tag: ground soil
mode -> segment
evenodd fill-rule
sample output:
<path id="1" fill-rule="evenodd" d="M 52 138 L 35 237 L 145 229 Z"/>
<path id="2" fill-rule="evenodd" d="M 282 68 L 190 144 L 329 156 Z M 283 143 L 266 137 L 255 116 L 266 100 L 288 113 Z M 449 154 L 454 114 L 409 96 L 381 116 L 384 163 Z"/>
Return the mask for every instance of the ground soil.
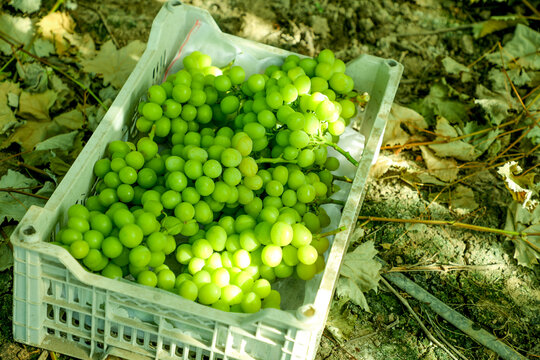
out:
<path id="1" fill-rule="evenodd" d="M 440 59 L 448 55 L 465 64 L 472 63 L 506 34 L 498 33 L 478 40 L 474 40 L 469 29 L 429 34 L 431 31 L 474 22 L 507 12 L 525 13 L 527 9 L 518 1 L 512 9 L 496 2 L 472 6 L 469 1 L 439 1 L 433 0 L 399 1 L 337 0 L 216 1 L 192 0 L 183 2 L 207 9 L 223 31 L 306 55 L 316 55 L 321 49 L 330 48 L 345 62 L 365 53 L 396 60 L 404 64 L 404 73 L 395 101 L 406 105 L 427 94 L 430 84 L 438 79 L 441 73 Z M 362 241 L 373 239 L 382 259 L 392 266 L 404 269 L 413 265 L 432 266 L 428 271 L 403 270 L 406 276 L 528 358 L 533 359 L 540 357 L 540 288 L 538 280 L 538 267 L 531 269 L 518 266 L 513 256 L 514 244 L 502 236 L 446 227 L 435 227 L 418 224 L 367 223 Z M 381 284 L 377 292 L 365 293 L 371 312 L 365 312 L 352 303 L 333 302 L 329 320 L 342 324 L 341 335 L 325 329 L 316 360 L 357 359 L 416 359 L 443 360 L 452 359 L 441 347 L 434 344 L 394 294 Z M 418 217 L 466 221 L 481 226 L 503 228 L 508 204 L 512 199 L 494 173 L 485 170 L 463 184 L 472 189 L 479 209 L 460 215 L 446 203 L 441 201 L 431 204 L 431 198 L 443 188 L 434 186 L 416 186 L 396 173 L 389 173 L 371 181 L 360 215 L 408 219 Z M 112 0 L 95 6 L 95 2 L 81 1 L 72 13 L 79 31 L 86 32 L 103 41 L 111 36 L 123 45 L 134 39 L 147 40 L 153 18 L 163 3 L 155 0 Z M 436 338 L 446 340 L 445 347 L 464 359 L 497 360 L 498 355 L 479 344 L 431 311 L 429 307 L 402 293 L 427 328 Z M 41 352 L 9 341 L 12 328 L 3 325 L 0 329 L 0 359 L 18 359 L 37 358 Z M 0 295 L 0 319 L 10 319 L 12 294 L 7 291 Z M 410 163 L 418 162 L 419 151 L 413 149 L 397 155 Z M 9 288 L 12 281 L 11 274 L 5 271 L 0 278 L 0 290 Z M 440 268 L 433 265 L 457 265 L 457 270 Z M 46 0 L 43 5 L 51 7 L 54 1 Z M 106 19 L 110 32 L 102 23 Z M 393 156 L 389 151 L 381 155 Z"/>

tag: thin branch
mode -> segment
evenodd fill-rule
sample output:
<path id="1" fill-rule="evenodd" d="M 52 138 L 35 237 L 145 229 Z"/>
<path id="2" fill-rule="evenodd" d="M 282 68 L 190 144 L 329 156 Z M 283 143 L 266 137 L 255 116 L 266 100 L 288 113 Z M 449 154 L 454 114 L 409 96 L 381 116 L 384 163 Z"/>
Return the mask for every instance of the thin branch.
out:
<path id="1" fill-rule="evenodd" d="M 52 64 L 43 58 L 37 56 L 26 50 L 21 47 L 18 50 L 23 52 L 29 56 L 50 67 L 54 70 L 61 74 L 84 90 L 88 92 L 105 110 L 108 110 L 108 107 L 104 105 L 100 98 L 87 86 L 83 84 L 79 81 L 67 73 L 56 66 Z M 16 46 L 16 44 L 7 38 L 7 36 L 0 30 L 0 38 L 12 46 Z"/>
<path id="2" fill-rule="evenodd" d="M 342 226 L 334 230 L 328 232 L 316 234 L 313 235 L 314 238 L 318 238 L 325 237 L 337 234 L 345 230 L 346 230 L 346 226 Z"/>
<path id="3" fill-rule="evenodd" d="M 324 142 L 324 143 L 333 148 L 341 154 L 350 162 L 356 167 L 358 167 L 359 163 L 359 162 L 352 157 L 351 154 L 340 147 L 336 144 L 332 142 L 328 141 Z"/>
<path id="4" fill-rule="evenodd" d="M 104 26 L 106 30 L 109 34 L 114 44 L 117 48 L 117 49 L 121 49 L 118 41 L 114 35 L 105 18 L 103 14 L 100 10 L 99 8 L 91 6 L 86 4 L 80 3 L 80 5 L 89 9 L 93 11 L 98 15 Z"/>
<path id="5" fill-rule="evenodd" d="M 459 31 L 465 30 L 473 27 L 474 24 L 467 24 L 465 25 L 464 25 L 448 28 L 439 29 L 430 31 L 413 33 L 395 34 L 396 37 L 404 37 L 423 36 L 436 35 L 438 34 L 450 32 Z"/>
<path id="6" fill-rule="evenodd" d="M 346 176 L 334 175 L 333 174 L 333 179 L 335 180 L 351 183 L 354 181 L 352 179 Z"/>
<path id="7" fill-rule="evenodd" d="M 534 6 L 530 4 L 528 0 L 522 0 L 523 3 L 538 17 L 540 17 L 540 11 L 534 7 Z"/>
<path id="8" fill-rule="evenodd" d="M 523 239 L 524 237 L 531 236 L 536 236 L 540 234 L 536 233 L 519 232 L 507 230 L 492 228 L 469 224 L 454 221 L 442 220 L 433 220 L 411 219 L 387 218 L 383 217 L 367 216 L 359 216 L 358 219 L 361 220 L 365 220 L 385 222 L 408 223 L 417 223 L 429 225 L 434 225 L 451 226 L 475 231 L 484 232 L 489 232 L 509 236 L 518 236 Z M 533 247 L 536 251 L 540 252 L 540 248 L 533 245 Z"/>
<path id="9" fill-rule="evenodd" d="M 8 192 L 11 196 L 11 193 L 16 193 L 20 194 L 37 198 L 45 200 L 47 200 L 50 198 L 48 197 L 36 194 L 25 192 L 24 191 L 13 188 L 0 188 L 0 192 Z"/>
<path id="10" fill-rule="evenodd" d="M 432 342 L 442 349 L 454 360 L 458 360 L 458 358 L 437 339 L 434 336 L 427 328 L 406 299 L 402 297 L 384 277 L 381 277 L 381 282 L 383 282 L 388 289 L 394 294 L 407 309 L 415 319 L 426 335 Z"/>
<path id="11" fill-rule="evenodd" d="M 0 159 L 0 163 L 4 161 L 6 161 L 10 159 L 18 156 L 23 155 L 32 151 L 33 150 L 26 150 L 26 151 L 11 155 L 6 157 L 2 159 Z"/>

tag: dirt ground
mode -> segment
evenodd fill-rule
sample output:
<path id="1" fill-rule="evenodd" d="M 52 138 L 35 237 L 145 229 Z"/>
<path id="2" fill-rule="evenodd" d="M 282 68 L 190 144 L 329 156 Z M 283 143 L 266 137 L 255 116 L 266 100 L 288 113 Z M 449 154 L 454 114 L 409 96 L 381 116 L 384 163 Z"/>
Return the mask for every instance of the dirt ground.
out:
<path id="1" fill-rule="evenodd" d="M 442 77 L 441 59 L 447 55 L 467 65 L 480 57 L 508 33 L 501 32 L 475 40 L 468 26 L 455 31 L 433 32 L 459 25 L 469 24 L 507 13 L 529 14 L 530 9 L 520 1 L 512 2 L 512 6 L 494 2 L 472 4 L 468 1 L 448 1 L 426 0 L 406 1 L 330 0 L 222 1 L 191 0 L 182 2 L 207 9 L 223 31 L 310 56 L 330 47 L 345 62 L 365 53 L 397 60 L 403 64 L 404 72 L 395 100 L 399 104 L 408 105 L 427 95 L 431 84 Z M 366 231 L 362 241 L 373 240 L 381 258 L 413 281 L 529 359 L 540 359 L 540 289 L 538 264 L 532 269 L 519 266 L 513 257 L 514 245 L 505 236 L 448 227 L 359 221 Z M 421 303 L 401 292 L 431 334 L 452 351 L 453 357 L 427 337 L 417 321 L 389 289 L 382 284 L 377 291 L 365 293 L 370 313 L 350 302 L 334 301 L 328 321 L 332 327 L 324 331 L 316 360 L 356 359 L 361 360 L 408 359 L 444 360 L 453 358 L 487 360 L 498 359 L 498 355 L 464 334 Z M 360 215 L 408 219 L 421 217 L 430 219 L 455 220 L 492 228 L 504 228 L 507 206 L 513 199 L 493 170 L 480 171 L 461 184 L 471 189 L 478 207 L 473 211 L 461 213 L 451 206 L 447 197 L 430 203 L 444 186 L 424 186 L 410 182 L 399 170 L 391 171 L 372 179 Z M 94 11 L 94 2 L 80 1 L 71 13 L 79 30 L 103 41 L 113 35 L 121 46 L 135 39 L 146 41 L 153 18 L 163 3 L 155 0 L 110 0 L 99 5 L 99 12 Z M 3 325 L 0 329 L 0 359 L 36 359 L 41 352 L 9 341 L 11 328 Z M 381 156 L 422 166 L 420 149 L 413 148 L 402 152 L 382 151 Z M 11 318 L 11 294 L 5 291 L 0 297 L 0 319 Z M 10 288 L 11 276 L 5 271 L 0 278 L 0 289 Z M 52 7 L 54 1 L 44 1 L 42 5 Z M 332 330 L 335 324 L 341 333 Z"/>

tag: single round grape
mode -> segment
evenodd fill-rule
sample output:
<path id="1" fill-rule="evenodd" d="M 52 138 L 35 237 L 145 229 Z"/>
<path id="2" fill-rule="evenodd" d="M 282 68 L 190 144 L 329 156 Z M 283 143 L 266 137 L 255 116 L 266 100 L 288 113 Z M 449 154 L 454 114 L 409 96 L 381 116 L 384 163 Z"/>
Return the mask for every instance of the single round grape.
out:
<path id="1" fill-rule="evenodd" d="M 122 278 L 123 276 L 123 272 L 121 267 L 115 264 L 111 263 L 109 263 L 102 271 L 101 269 L 101 274 L 106 277 L 113 279 Z"/>
<path id="2" fill-rule="evenodd" d="M 311 265 L 315 263 L 318 257 L 318 252 L 316 248 L 310 245 L 299 246 L 297 254 L 298 258 L 301 264 L 302 263 L 307 265 Z"/>
<path id="3" fill-rule="evenodd" d="M 294 272 L 294 267 L 289 266 L 282 262 L 274 268 L 274 272 L 277 278 L 287 278 L 291 276 Z"/>
<path id="4" fill-rule="evenodd" d="M 338 136 L 344 133 L 346 126 L 344 119 L 340 117 L 334 122 L 328 124 L 328 131 L 331 135 L 336 136 Z"/>
<path id="5" fill-rule="evenodd" d="M 203 173 L 207 176 L 214 179 L 219 177 L 220 176 L 222 172 L 222 168 L 221 164 L 217 161 L 213 159 L 211 159 L 206 161 L 203 165 Z"/>
<path id="6" fill-rule="evenodd" d="M 238 110 L 240 105 L 240 101 L 237 96 L 231 95 L 227 96 L 221 100 L 220 106 L 221 110 L 224 114 L 231 114 L 237 111 Z"/>
<path id="7" fill-rule="evenodd" d="M 339 160 L 334 157 L 328 157 L 326 160 L 325 164 L 325 168 L 331 171 L 334 171 L 338 169 L 339 167 Z"/>
<path id="8" fill-rule="evenodd" d="M 205 176 L 201 176 L 195 180 L 195 188 L 200 195 L 203 196 L 209 196 L 214 191 L 215 185 L 214 181 L 209 177 Z"/>
<path id="9" fill-rule="evenodd" d="M 243 312 L 248 313 L 254 313 L 258 312 L 261 308 L 262 304 L 260 297 L 254 292 L 249 292 L 244 295 L 242 299 L 241 306 Z"/>
<path id="10" fill-rule="evenodd" d="M 144 105 L 142 109 L 142 115 L 147 119 L 151 121 L 156 121 L 162 117 L 163 113 L 162 107 L 158 104 L 150 102 Z"/>
<path id="11" fill-rule="evenodd" d="M 277 245 L 267 245 L 263 248 L 261 257 L 263 264 L 264 264 L 271 267 L 275 267 L 281 262 L 282 258 L 282 250 L 281 246 Z"/>
<path id="12" fill-rule="evenodd" d="M 104 236 L 108 236 L 111 232 L 113 227 L 112 222 L 108 216 L 104 214 L 98 214 L 95 216 L 90 218 L 90 228 L 98 231 L 101 232 Z"/>
<path id="13" fill-rule="evenodd" d="M 265 86 L 265 80 L 262 74 L 253 74 L 248 78 L 247 83 L 248 89 L 254 93 L 256 93 L 263 90 Z"/>
<path id="14" fill-rule="evenodd" d="M 140 284 L 151 287 L 155 287 L 156 286 L 158 281 L 157 276 L 153 271 L 147 270 L 142 270 L 144 271 L 140 271 L 137 275 L 137 282 Z"/>
<path id="15" fill-rule="evenodd" d="M 229 167 L 237 167 L 240 163 L 242 160 L 242 154 L 237 150 L 233 148 L 228 148 L 223 151 L 221 155 L 221 162 L 224 166 Z"/>
<path id="16" fill-rule="evenodd" d="M 306 75 L 299 75 L 293 82 L 293 83 L 296 88 L 298 92 L 298 94 L 308 94 L 310 91 L 311 87 L 311 83 L 310 78 Z"/>
<path id="17" fill-rule="evenodd" d="M 251 262 L 251 258 L 249 253 L 247 250 L 243 249 L 239 249 L 233 253 L 233 262 L 235 266 L 241 269 L 244 269 L 249 266 Z"/>
<path id="18" fill-rule="evenodd" d="M 158 150 L 158 145 L 151 139 L 147 137 L 142 137 L 137 143 L 137 149 L 143 156 L 145 160 L 145 161 L 149 161 L 151 159 L 157 154 Z"/>
<path id="19" fill-rule="evenodd" d="M 166 269 L 162 270 L 157 273 L 157 287 L 167 290 L 172 290 L 174 287 L 176 279 L 174 272 L 170 270 Z"/>
<path id="20" fill-rule="evenodd" d="M 231 89 L 232 83 L 231 79 L 226 75 L 220 75 L 214 78 L 214 86 L 217 90 L 221 92 L 225 92 Z"/>
<path id="21" fill-rule="evenodd" d="M 121 255 L 123 250 L 123 246 L 119 239 L 116 237 L 111 236 L 104 239 L 101 244 L 101 249 L 104 255 L 112 259 L 116 258 Z"/>
<path id="22" fill-rule="evenodd" d="M 197 114 L 197 109 L 194 105 L 190 104 L 186 104 L 182 107 L 181 118 L 187 122 L 188 127 L 189 129 L 189 124 L 196 118 Z M 176 99 L 175 99 L 175 100 L 179 101 Z M 174 92 L 173 95 L 174 97 Z"/>
<path id="23" fill-rule="evenodd" d="M 178 294 L 183 297 L 189 300 L 194 301 L 197 299 L 199 289 L 198 288 L 196 284 L 191 280 L 187 279 L 188 280 L 183 281 L 178 288 Z"/>
<path id="24" fill-rule="evenodd" d="M 94 165 L 94 174 L 99 178 L 103 178 L 111 169 L 111 163 L 110 159 L 106 158 L 97 161 Z"/>
<path id="25" fill-rule="evenodd" d="M 187 160 L 184 168 L 185 174 L 189 179 L 194 180 L 202 176 L 203 172 L 203 167 L 201 162 L 197 160 Z"/>
<path id="26" fill-rule="evenodd" d="M 175 252 L 176 259 L 180 264 L 184 264 L 185 265 L 189 263 L 194 256 L 192 249 L 192 245 L 191 244 L 183 243 L 185 244 L 180 244 L 176 249 L 176 254 Z"/>
<path id="27" fill-rule="evenodd" d="M 221 295 L 221 290 L 219 286 L 215 284 L 211 283 L 209 283 L 204 285 L 199 289 L 198 298 L 199 302 L 204 305 L 209 305 L 214 303 L 218 300 Z"/>
<path id="28" fill-rule="evenodd" d="M 151 257 L 151 253 L 149 249 L 145 246 L 141 245 L 139 245 L 130 250 L 129 259 L 131 265 L 138 267 L 143 267 L 147 265 L 150 261 Z"/>
<path id="29" fill-rule="evenodd" d="M 142 230 L 138 225 L 134 224 L 126 224 L 120 229 L 118 237 L 120 241 L 125 247 L 130 248 L 134 248 L 142 242 L 144 234 Z"/>
<path id="30" fill-rule="evenodd" d="M 69 250 L 73 257 L 77 259 L 82 259 L 87 256 L 90 250 L 90 248 L 87 242 L 83 240 L 77 240 L 73 242 L 69 245 Z"/>
<path id="31" fill-rule="evenodd" d="M 243 295 L 242 290 L 239 286 L 232 284 L 228 284 L 221 289 L 221 298 L 225 301 L 230 305 L 240 304 L 242 300 Z"/>
<path id="32" fill-rule="evenodd" d="M 315 275 L 317 272 L 317 267 L 315 264 L 307 265 L 303 263 L 299 263 L 296 267 L 296 273 L 299 278 L 306 281 L 312 279 Z"/>
<path id="33" fill-rule="evenodd" d="M 200 201 L 194 205 L 195 213 L 195 220 L 200 223 L 203 224 L 208 224 L 212 222 L 214 216 L 213 212 L 209 206 L 205 201 Z"/>
<path id="34" fill-rule="evenodd" d="M 191 204 L 194 205 L 200 201 L 200 196 L 194 187 L 186 187 L 182 192 L 182 197 L 183 201 Z M 214 192 L 215 194 L 215 189 Z"/>
<path id="35" fill-rule="evenodd" d="M 244 82 L 246 74 L 243 68 L 239 66 L 234 66 L 230 68 L 228 76 L 229 76 L 230 80 L 233 85 L 238 85 Z"/>
<path id="36" fill-rule="evenodd" d="M 278 221 L 273 224 L 271 231 L 271 239 L 273 244 L 281 246 L 285 246 L 291 243 L 293 236 L 293 231 L 292 226 L 288 224 L 280 221 Z"/>
<path id="37" fill-rule="evenodd" d="M 323 62 L 319 62 L 315 68 L 315 75 L 326 80 L 330 80 L 332 76 L 333 72 L 332 65 L 328 63 Z"/>
<path id="38" fill-rule="evenodd" d="M 276 180 L 272 180 L 266 185 L 265 190 L 268 195 L 278 197 L 279 195 L 280 197 L 283 192 L 283 184 L 280 182 Z"/>
<path id="39" fill-rule="evenodd" d="M 192 281 L 196 284 L 199 289 L 204 285 L 209 283 L 212 281 L 210 273 L 206 270 L 202 269 L 193 275 L 193 279 Z"/>

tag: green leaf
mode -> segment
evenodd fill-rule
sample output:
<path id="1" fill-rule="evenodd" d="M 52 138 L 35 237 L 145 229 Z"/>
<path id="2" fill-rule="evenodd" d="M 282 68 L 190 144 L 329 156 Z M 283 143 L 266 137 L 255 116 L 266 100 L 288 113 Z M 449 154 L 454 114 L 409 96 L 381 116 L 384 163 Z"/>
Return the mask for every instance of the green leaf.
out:
<path id="1" fill-rule="evenodd" d="M 41 0 L 11 0 L 10 3 L 13 7 L 25 13 L 33 13 L 37 11 L 38 11 L 41 6 Z"/>
<path id="2" fill-rule="evenodd" d="M 32 51 L 36 56 L 41 57 L 47 57 L 54 53 L 55 53 L 55 51 L 54 44 L 48 40 L 41 38 L 37 38 L 34 42 L 32 47 Z"/>
<path id="3" fill-rule="evenodd" d="M 68 133 L 54 136 L 42 142 L 38 143 L 35 147 L 36 151 L 44 150 L 48 150 L 59 149 L 69 151 L 73 146 L 75 138 L 79 131 L 73 131 Z"/>
<path id="4" fill-rule="evenodd" d="M 0 15 L 0 32 L 6 35 L 11 41 L 15 41 L 17 45 L 22 44 L 26 47 L 32 39 L 34 31 L 32 20 L 28 17 L 14 17 L 5 13 Z M 12 49 L 11 45 L 0 39 L 0 51 L 7 55 L 12 55 Z"/>
<path id="5" fill-rule="evenodd" d="M 15 219 L 14 220 L 20 221 L 28 209 L 32 205 L 42 206 L 45 204 L 46 200 L 22 194 L 3 191 L 0 194 L 0 224 L 6 219 L 9 220 Z M 38 185 L 37 181 L 12 170 L 8 170 L 8 173 L 0 179 L 0 188 L 4 189 L 9 188 L 13 188 L 18 189 L 32 187 Z M 24 189 L 23 191 L 31 193 L 32 189 Z"/>
<path id="6" fill-rule="evenodd" d="M 513 63 L 526 68 L 536 70 L 540 69 L 540 33 L 522 24 L 517 24 L 514 36 L 503 48 L 502 54 L 498 51 L 486 56 L 488 60 L 494 63 L 502 66 L 504 61 L 505 67 L 509 68 Z"/>
<path id="7" fill-rule="evenodd" d="M 464 65 L 458 62 L 450 57 L 446 56 L 442 61 L 443 66 L 445 70 L 448 74 L 456 75 L 461 73 L 464 72 L 470 72 L 470 69 Z"/>
<path id="8" fill-rule="evenodd" d="M 11 250 L 5 243 L 1 243 L 3 244 L 0 244 L 0 271 L 3 271 L 7 269 L 12 267 L 13 263 L 13 255 Z"/>

